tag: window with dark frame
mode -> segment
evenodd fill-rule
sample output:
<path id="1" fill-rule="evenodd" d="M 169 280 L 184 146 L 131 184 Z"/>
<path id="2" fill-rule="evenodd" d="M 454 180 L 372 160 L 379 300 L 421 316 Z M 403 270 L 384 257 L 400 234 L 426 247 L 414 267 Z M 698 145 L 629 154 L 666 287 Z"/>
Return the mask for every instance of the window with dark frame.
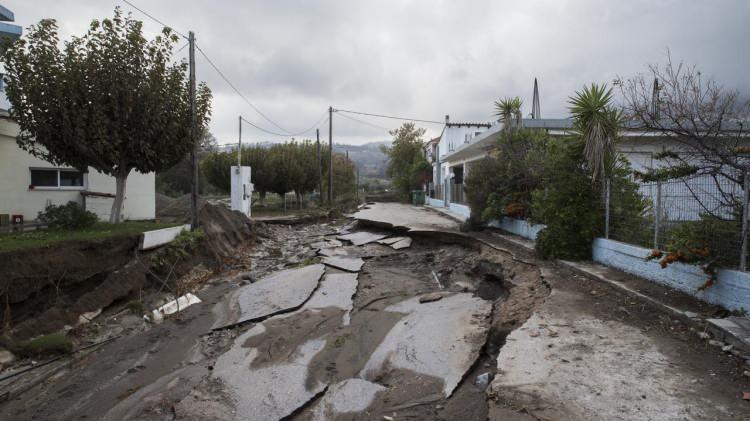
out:
<path id="1" fill-rule="evenodd" d="M 30 169 L 31 181 L 30 188 L 35 188 L 39 187 L 46 188 L 69 188 L 84 187 L 84 176 L 82 172 L 71 169 Z"/>

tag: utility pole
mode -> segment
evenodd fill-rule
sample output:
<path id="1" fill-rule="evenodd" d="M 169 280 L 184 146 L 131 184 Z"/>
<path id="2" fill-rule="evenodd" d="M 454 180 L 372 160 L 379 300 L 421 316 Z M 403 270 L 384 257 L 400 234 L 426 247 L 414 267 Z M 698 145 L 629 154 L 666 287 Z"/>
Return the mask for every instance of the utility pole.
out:
<path id="1" fill-rule="evenodd" d="M 329 181 L 328 198 L 329 206 L 333 206 L 333 153 L 332 130 L 332 125 L 333 121 L 332 119 L 333 111 L 333 107 L 329 105 Z"/>
<path id="2" fill-rule="evenodd" d="M 319 129 L 316 129 L 316 142 L 317 156 L 318 176 L 319 184 L 318 182 L 319 196 L 319 203 L 322 207 L 323 202 L 322 181 L 322 170 L 321 153 L 320 138 Z"/>
<path id="3" fill-rule="evenodd" d="M 196 120 L 196 92 L 195 69 L 195 40 L 194 33 L 190 30 L 188 39 L 189 41 L 189 87 L 190 103 L 191 121 L 190 134 L 192 143 L 192 147 L 190 155 L 191 161 L 191 173 L 192 177 L 191 196 L 191 230 L 196 230 L 199 224 L 198 215 L 198 183 L 197 152 L 198 143 L 197 139 Z"/>
<path id="4" fill-rule="evenodd" d="M 242 118 L 240 115 L 238 118 L 238 129 L 239 127 L 238 134 L 238 162 L 237 167 L 238 165 L 238 171 L 240 171 L 240 167 L 242 166 L 241 158 L 242 150 L 241 152 L 242 144 Z"/>

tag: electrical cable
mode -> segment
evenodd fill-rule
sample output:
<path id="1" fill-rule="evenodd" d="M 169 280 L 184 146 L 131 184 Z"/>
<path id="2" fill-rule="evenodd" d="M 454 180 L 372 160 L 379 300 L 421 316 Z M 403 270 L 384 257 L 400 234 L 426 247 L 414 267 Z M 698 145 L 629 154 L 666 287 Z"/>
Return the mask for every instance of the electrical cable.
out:
<path id="1" fill-rule="evenodd" d="M 164 27 L 169 29 L 178 35 L 186 39 L 189 38 L 186 36 L 172 27 L 172 26 L 166 24 L 162 21 L 158 19 L 142 9 L 136 6 L 128 0 L 122 0 L 122 1 L 138 11 Z"/>
<path id="2" fill-rule="evenodd" d="M 340 116 L 358 123 L 372 127 L 380 130 L 384 130 L 388 132 L 392 129 L 387 128 L 367 122 L 363 120 L 357 119 L 353 117 L 345 115 L 346 114 L 340 114 Z"/>
<path id="3" fill-rule="evenodd" d="M 355 114 L 384 118 L 411 121 L 418 122 L 444 125 L 445 122 L 431 120 L 419 119 L 403 117 L 393 116 L 363 112 L 348 110 L 339 109 L 335 109 L 336 112 L 339 112 Z"/>

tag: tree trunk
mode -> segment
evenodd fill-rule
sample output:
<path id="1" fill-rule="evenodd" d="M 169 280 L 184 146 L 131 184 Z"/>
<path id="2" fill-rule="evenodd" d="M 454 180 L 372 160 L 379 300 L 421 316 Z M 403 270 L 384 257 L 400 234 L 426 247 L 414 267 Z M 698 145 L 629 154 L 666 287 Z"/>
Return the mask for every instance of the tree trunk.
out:
<path id="1" fill-rule="evenodd" d="M 119 175 L 115 177 L 116 183 L 116 191 L 115 196 L 112 207 L 110 217 L 110 223 L 120 223 L 122 210 L 125 197 L 127 177 L 127 173 L 126 175 Z"/>

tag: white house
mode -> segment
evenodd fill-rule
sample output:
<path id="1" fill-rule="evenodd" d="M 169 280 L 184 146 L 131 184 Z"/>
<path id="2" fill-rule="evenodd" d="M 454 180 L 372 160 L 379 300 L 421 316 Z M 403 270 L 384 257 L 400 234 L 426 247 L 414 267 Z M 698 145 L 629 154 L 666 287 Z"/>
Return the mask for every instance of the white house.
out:
<path id="1" fill-rule="evenodd" d="M 430 143 L 430 152 L 432 156 L 433 174 L 433 182 L 429 190 L 430 194 L 428 202 L 433 205 L 464 208 L 469 209 L 463 204 L 463 189 L 461 185 L 468 172 L 466 163 L 472 159 L 480 159 L 481 156 L 473 157 L 469 160 L 451 159 L 458 151 L 474 142 L 477 137 L 491 128 L 491 123 L 458 122 L 458 123 L 450 122 L 449 116 L 446 116 L 446 123 L 438 141 L 434 138 Z"/>
<path id="2" fill-rule="evenodd" d="M 10 116 L 8 112 L 9 105 L 0 83 L 0 224 L 15 220 L 32 221 L 49 204 L 59 205 L 74 201 L 95 213 L 103 220 L 108 220 L 115 191 L 115 179 L 90 168 L 84 173 L 73 168 L 56 166 L 33 156 L 19 147 L 16 142 L 16 138 L 20 131 L 18 125 Z M 123 211 L 124 219 L 139 220 L 155 218 L 155 173 L 143 174 L 134 172 L 128 177 L 126 195 Z M 13 13 L 1 6 L 0 8 L 0 24 L 0 38 L 18 38 L 21 33 L 21 27 L 5 23 L 14 20 Z"/>

